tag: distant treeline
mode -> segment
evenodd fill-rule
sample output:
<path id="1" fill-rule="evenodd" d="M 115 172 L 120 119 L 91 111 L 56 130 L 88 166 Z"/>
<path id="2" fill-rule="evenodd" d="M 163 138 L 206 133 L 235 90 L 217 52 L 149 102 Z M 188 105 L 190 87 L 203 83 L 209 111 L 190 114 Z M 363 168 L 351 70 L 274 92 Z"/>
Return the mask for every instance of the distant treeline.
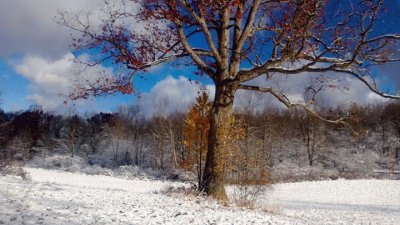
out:
<path id="1" fill-rule="evenodd" d="M 200 174 L 204 161 L 205 153 L 189 144 L 188 136 L 187 132 L 196 132 L 188 130 L 188 113 L 177 112 L 167 115 L 160 110 L 148 120 L 137 106 L 125 106 L 120 108 L 114 113 L 100 113 L 91 115 L 81 116 L 75 114 L 65 115 L 54 115 L 44 111 L 39 107 L 32 107 L 28 110 L 20 112 L 8 112 L 0 111 L 0 167 L 15 161 L 26 162 L 33 157 L 44 157 L 54 154 L 67 154 L 72 157 L 78 156 L 86 159 L 89 164 L 107 167 L 114 167 L 124 165 L 133 165 L 160 170 L 186 169 Z M 253 182 L 261 177 L 268 177 L 269 169 L 273 167 L 277 161 L 273 154 L 275 146 L 296 141 L 302 145 L 297 148 L 305 149 L 307 157 L 307 164 L 313 166 L 318 162 L 320 149 L 327 146 L 334 147 L 340 143 L 329 141 L 329 135 L 333 133 L 344 133 L 351 138 L 345 140 L 350 147 L 351 141 L 374 132 L 383 144 L 381 149 L 377 150 L 382 155 L 390 159 L 384 167 L 389 168 L 397 166 L 399 159 L 399 146 L 389 147 L 393 138 L 400 139 L 400 104 L 395 101 L 383 104 L 365 107 L 354 105 L 345 110 L 341 109 L 321 109 L 317 112 L 327 119 L 334 120 L 341 119 L 351 126 L 346 126 L 324 122 L 304 110 L 267 110 L 254 112 L 250 107 L 236 110 L 234 130 L 240 130 L 240 134 L 231 141 L 232 146 L 227 154 L 229 164 L 228 176 L 231 182 Z M 233 131 L 226 134 L 233 135 Z"/>

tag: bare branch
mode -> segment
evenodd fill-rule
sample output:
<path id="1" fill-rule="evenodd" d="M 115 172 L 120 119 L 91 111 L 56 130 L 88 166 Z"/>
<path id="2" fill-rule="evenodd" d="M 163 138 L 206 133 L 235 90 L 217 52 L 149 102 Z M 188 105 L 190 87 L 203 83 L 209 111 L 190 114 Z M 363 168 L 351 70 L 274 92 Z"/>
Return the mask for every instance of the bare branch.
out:
<path id="1" fill-rule="evenodd" d="M 360 81 L 370 90 L 374 93 L 382 97 L 392 99 L 396 99 L 400 100 L 400 96 L 396 95 L 391 95 L 381 91 L 374 85 L 373 85 L 364 78 L 365 77 L 350 69 L 334 69 L 334 71 L 351 75 L 356 78 Z"/>
<path id="2" fill-rule="evenodd" d="M 313 102 L 312 101 L 305 103 L 307 104 L 291 103 L 290 101 L 285 95 L 277 91 L 272 88 L 267 88 L 242 84 L 238 86 L 239 89 L 255 91 L 266 93 L 270 93 L 272 95 L 289 109 L 299 108 L 303 109 L 312 115 L 320 120 L 331 124 L 335 124 L 342 125 L 351 131 L 354 135 L 359 135 L 359 133 L 354 130 L 350 124 L 345 121 L 346 117 L 342 117 L 335 120 L 326 119 L 315 111 L 310 108 L 310 106 Z"/>
<path id="3" fill-rule="evenodd" d="M 291 104 L 288 98 L 283 94 L 274 90 L 274 89 L 269 87 L 269 88 L 262 87 L 249 85 L 240 84 L 238 87 L 238 89 L 248 90 L 252 91 L 256 91 L 265 93 L 269 93 L 272 95 L 283 104 L 288 108 L 291 108 Z"/>
<path id="4" fill-rule="evenodd" d="M 186 1 L 182 0 L 179 0 L 179 1 L 184 8 L 191 14 L 200 25 L 203 31 L 207 41 L 208 45 L 210 48 L 217 62 L 221 64 L 222 62 L 221 58 L 215 45 L 210 31 L 206 22 L 203 17 L 199 16 Z"/>
<path id="5" fill-rule="evenodd" d="M 215 77 L 215 73 L 214 72 L 199 56 L 192 48 L 189 43 L 184 33 L 182 26 L 179 22 L 177 22 L 178 34 L 181 40 L 183 46 L 190 56 L 199 67 L 199 68 L 205 72 L 210 76 L 213 78 Z"/>

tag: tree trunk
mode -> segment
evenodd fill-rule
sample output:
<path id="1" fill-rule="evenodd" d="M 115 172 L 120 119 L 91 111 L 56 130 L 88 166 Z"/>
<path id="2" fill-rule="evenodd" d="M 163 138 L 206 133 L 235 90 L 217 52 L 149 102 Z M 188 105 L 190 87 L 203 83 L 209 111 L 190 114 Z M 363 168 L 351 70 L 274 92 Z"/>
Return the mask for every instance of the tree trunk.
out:
<path id="1" fill-rule="evenodd" d="M 170 122 L 169 125 L 169 132 L 170 142 L 172 150 L 172 155 L 173 167 L 175 170 L 178 166 L 176 146 L 175 135 L 173 129 L 172 131 L 172 126 L 173 126 Z"/>
<path id="2" fill-rule="evenodd" d="M 216 89 L 215 98 L 211 112 L 209 136 L 208 137 L 208 148 L 204 170 L 201 189 L 211 196 L 222 201 L 227 201 L 228 199 L 226 194 L 224 185 L 225 181 L 225 170 L 227 154 L 227 137 L 229 137 L 229 131 L 233 120 L 232 115 L 232 111 L 234 95 L 236 91 L 236 85 L 232 84 L 226 85 L 220 85 L 216 84 Z"/>

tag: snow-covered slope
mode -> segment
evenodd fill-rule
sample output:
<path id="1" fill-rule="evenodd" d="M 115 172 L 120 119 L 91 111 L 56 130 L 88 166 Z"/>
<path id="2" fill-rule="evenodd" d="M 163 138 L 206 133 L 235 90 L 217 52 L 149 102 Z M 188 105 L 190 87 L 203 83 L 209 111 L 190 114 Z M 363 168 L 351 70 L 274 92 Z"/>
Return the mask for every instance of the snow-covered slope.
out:
<path id="1" fill-rule="evenodd" d="M 13 176 L 0 177 L 0 223 L 7 224 L 400 224 L 400 181 L 382 180 L 344 180 L 294 183 L 274 185 L 262 198 L 260 208 L 253 210 L 240 208 L 233 206 L 225 206 L 204 198 L 181 194 L 163 194 L 162 190 L 170 186 L 178 186 L 184 184 L 145 180 L 127 180 L 105 176 L 93 176 L 41 169 L 27 168 L 32 180 L 23 180 Z"/>

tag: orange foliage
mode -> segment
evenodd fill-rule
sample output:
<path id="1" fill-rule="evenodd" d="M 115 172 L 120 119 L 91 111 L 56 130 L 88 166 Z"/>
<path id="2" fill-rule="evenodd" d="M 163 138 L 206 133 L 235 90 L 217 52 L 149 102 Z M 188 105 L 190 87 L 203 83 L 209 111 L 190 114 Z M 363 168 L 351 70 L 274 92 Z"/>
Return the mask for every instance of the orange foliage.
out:
<path id="1" fill-rule="evenodd" d="M 185 169 L 192 171 L 196 169 L 199 175 L 201 175 L 201 167 L 206 155 L 208 143 L 208 135 L 210 124 L 210 114 L 211 104 L 209 101 L 209 97 L 206 91 L 201 91 L 198 96 L 195 103 L 192 107 L 188 113 L 185 121 L 184 134 L 184 145 L 186 150 L 186 154 L 185 159 L 181 161 L 181 166 Z"/>

